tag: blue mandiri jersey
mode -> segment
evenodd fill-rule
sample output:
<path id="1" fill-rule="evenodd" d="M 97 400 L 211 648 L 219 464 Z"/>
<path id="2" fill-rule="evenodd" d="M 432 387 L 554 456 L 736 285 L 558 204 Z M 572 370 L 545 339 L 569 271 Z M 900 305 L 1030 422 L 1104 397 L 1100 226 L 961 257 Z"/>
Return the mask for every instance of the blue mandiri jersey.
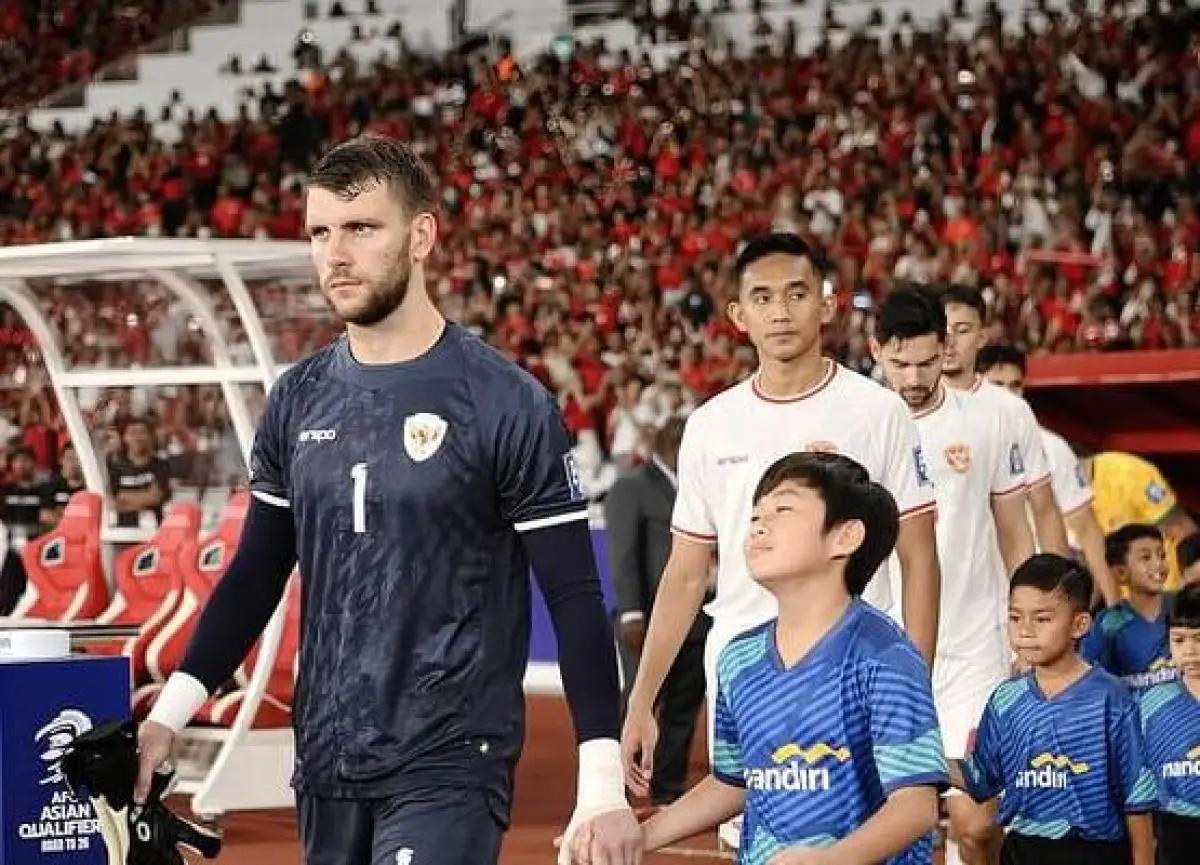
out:
<path id="1" fill-rule="evenodd" d="M 794 666 L 785 669 L 776 649 L 775 620 L 737 637 L 723 650 L 718 663 L 719 690 L 715 715 L 714 776 L 726 783 L 746 787 L 747 799 L 739 863 L 762 865 L 778 852 L 793 846 L 826 847 L 851 834 L 881 808 L 887 796 L 899 788 L 926 785 L 942 787 L 949 781 L 926 664 L 908 639 L 890 619 L 856 598 L 837 624 Z M 932 839 L 928 836 L 888 862 L 892 865 L 928 865 L 932 860 Z"/>
<path id="2" fill-rule="evenodd" d="M 253 449 L 251 491 L 259 500 L 292 510 L 302 590 L 302 638 L 294 717 L 296 732 L 296 786 L 322 795 L 364 797 L 424 786 L 475 783 L 483 776 L 506 777 L 523 740 L 523 680 L 530 630 L 529 564 L 520 533 L 588 516 L 569 451 L 569 440 L 554 399 L 534 378 L 456 325 L 449 324 L 429 352 L 409 362 L 369 366 L 356 363 L 344 339 L 289 369 L 271 392 Z"/>
<path id="3" fill-rule="evenodd" d="M 1164 594 L 1160 614 L 1152 621 L 1146 620 L 1124 599 L 1098 614 L 1091 630 L 1081 643 L 1080 653 L 1086 660 L 1099 665 L 1114 675 L 1123 679 L 1137 695 L 1146 689 L 1176 678 L 1176 671 L 1169 660 L 1167 621 L 1174 595 Z"/>
<path id="4" fill-rule="evenodd" d="M 1141 698 L 1141 713 L 1146 761 L 1156 779 L 1162 810 L 1179 816 L 1200 819 L 1200 703 L 1182 683 L 1178 680 L 1149 689 Z"/>
<path id="5" fill-rule="evenodd" d="M 974 751 L 963 763 L 963 772 L 971 797 L 981 801 L 1002 794 L 999 821 L 1019 833 L 1033 837 L 1062 838 L 1071 835 L 1094 841 L 1119 840 L 1125 837 L 1124 814 L 1152 811 L 1158 806 L 1153 777 L 1144 762 L 1137 704 L 1123 682 L 1095 666 L 1052 700 L 1043 695 L 1032 672 L 1000 684 L 989 700 L 979 726 Z"/>

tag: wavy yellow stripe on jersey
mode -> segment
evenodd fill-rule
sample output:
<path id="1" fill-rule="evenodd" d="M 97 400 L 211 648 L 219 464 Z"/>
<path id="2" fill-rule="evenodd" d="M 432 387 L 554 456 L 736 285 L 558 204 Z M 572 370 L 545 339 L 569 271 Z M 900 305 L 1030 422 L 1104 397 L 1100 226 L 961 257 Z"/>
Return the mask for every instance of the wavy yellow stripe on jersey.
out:
<path id="1" fill-rule="evenodd" d="M 1186 753 L 1186 760 L 1195 760 L 1200 759 L 1200 745 L 1196 746 Z"/>
<path id="2" fill-rule="evenodd" d="M 1087 763 L 1083 762 L 1075 763 L 1066 755 L 1053 755 L 1049 753 L 1042 753 L 1032 759 L 1030 765 L 1034 768 L 1041 768 L 1048 764 L 1057 769 L 1069 768 L 1072 773 L 1077 774 L 1086 773 L 1090 768 Z"/>
<path id="3" fill-rule="evenodd" d="M 846 762 L 850 756 L 849 748 L 844 747 L 834 748 L 825 743 L 817 743 L 807 748 L 802 747 L 794 743 L 789 743 L 776 750 L 772 755 L 772 760 L 777 764 L 781 764 L 793 758 L 799 757 L 806 763 L 811 765 L 828 756 L 834 757 L 840 762 Z"/>

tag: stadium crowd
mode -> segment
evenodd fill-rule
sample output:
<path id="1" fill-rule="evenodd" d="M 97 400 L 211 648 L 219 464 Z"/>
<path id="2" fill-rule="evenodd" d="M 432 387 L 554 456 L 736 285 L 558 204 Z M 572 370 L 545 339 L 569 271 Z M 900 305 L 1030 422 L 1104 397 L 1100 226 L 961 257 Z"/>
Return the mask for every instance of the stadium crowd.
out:
<path id="1" fill-rule="evenodd" d="M 399 62 L 364 67 L 339 50 L 318 74 L 253 94 L 237 117 L 221 118 L 177 101 L 159 113 L 110 118 L 77 135 L 18 124 L 0 144 L 0 244 L 126 235 L 302 237 L 305 169 L 328 144 L 366 129 L 405 138 L 442 172 L 444 215 L 435 287 L 446 311 L 522 362 L 560 395 L 572 432 L 617 466 L 636 461 L 644 429 L 703 400 L 753 369 L 754 356 L 722 314 L 734 253 L 744 236 L 774 224 L 790 227 L 825 251 L 840 315 L 826 349 L 853 368 L 870 371 L 867 342 L 877 301 L 897 283 L 969 283 L 983 288 L 993 310 L 992 336 L 1041 352 L 1192 346 L 1200 337 L 1200 29 L 1185 6 L 1144 12 L 1110 1 L 1102 14 L 1035 14 L 1022 30 L 986 16 L 962 39 L 964 22 L 948 18 L 927 33 L 903 25 L 895 35 L 799 54 L 794 27 L 777 32 L 761 17 L 755 51 L 740 51 L 722 36 L 720 17 L 674 6 L 663 21 L 641 16 L 643 31 L 680 46 L 673 60 L 583 44 L 520 62 L 510 51 L 431 57 L 404 51 Z M 76 363 L 92 366 L 205 361 L 197 329 L 154 285 L 46 287 L 52 314 Z M 173 426 L 193 436 L 207 429 L 208 391 L 190 388 L 139 400 L 162 447 L 171 448 Z M 1 413 L 24 438 L 64 439 L 51 399 L 23 387 L 3 392 Z M 335 331 L 327 316 L 306 310 L 271 326 L 282 361 L 324 345 Z M 39 360 L 28 333 L 9 313 L 0 332 L 1 372 L 22 384 L 39 381 Z M 88 417 L 112 441 L 129 398 L 97 392 Z M 59 444 L 35 449 L 41 470 L 53 468 Z M 288 292 L 269 284 L 255 289 L 277 299 Z"/>
<path id="2" fill-rule="evenodd" d="M 222 5 L 216 0 L 58 0 L 52 4 L 35 0 L 1 0 L 0 5 L 0 108 L 19 109 L 74 83 L 89 79 L 108 63 L 119 58 L 171 28 L 191 20 Z"/>

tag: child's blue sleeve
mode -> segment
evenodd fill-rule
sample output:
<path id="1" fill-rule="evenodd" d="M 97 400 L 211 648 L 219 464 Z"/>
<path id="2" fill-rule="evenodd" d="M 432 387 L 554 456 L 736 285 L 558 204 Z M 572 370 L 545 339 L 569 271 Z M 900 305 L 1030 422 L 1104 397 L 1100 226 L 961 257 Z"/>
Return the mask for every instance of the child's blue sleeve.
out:
<path id="1" fill-rule="evenodd" d="M 715 703 L 713 758 L 712 773 L 716 778 L 724 783 L 740 787 L 745 786 L 744 765 L 736 720 L 730 705 L 730 695 L 727 688 L 727 684 L 718 674 L 718 691 Z"/>
<path id="2" fill-rule="evenodd" d="M 866 703 L 873 746 L 873 756 L 885 796 L 900 788 L 926 785 L 944 789 L 948 786 L 949 776 L 933 699 L 928 669 L 911 645 L 901 644 L 884 651 L 871 666 L 867 684 Z"/>
<path id="3" fill-rule="evenodd" d="M 1115 788 L 1124 813 L 1140 813 L 1156 810 L 1159 806 L 1158 796 L 1154 774 L 1146 764 L 1140 720 L 1139 709 L 1132 695 L 1127 695 L 1110 714 L 1109 742 L 1112 766 L 1117 777 L 1113 778 Z"/>
<path id="4" fill-rule="evenodd" d="M 968 794 L 976 801 L 983 802 L 998 795 L 1004 788 L 1002 749 L 1002 734 L 998 717 L 990 699 L 978 726 L 973 750 L 962 763 L 963 774 Z"/>
<path id="5" fill-rule="evenodd" d="M 1101 611 L 1093 622 L 1090 630 L 1080 642 L 1079 653 L 1084 660 L 1113 672 L 1114 661 L 1112 655 L 1112 644 L 1109 631 L 1105 626 L 1105 612 Z"/>

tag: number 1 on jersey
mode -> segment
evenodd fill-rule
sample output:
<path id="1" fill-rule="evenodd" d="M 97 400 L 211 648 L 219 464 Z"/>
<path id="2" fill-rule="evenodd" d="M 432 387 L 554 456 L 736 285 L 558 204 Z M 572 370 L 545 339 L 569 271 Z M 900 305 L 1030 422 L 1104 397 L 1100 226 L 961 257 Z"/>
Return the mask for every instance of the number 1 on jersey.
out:
<path id="1" fill-rule="evenodd" d="M 352 502 L 353 528 L 354 533 L 366 533 L 366 491 L 368 467 L 367 463 L 361 462 L 353 466 L 350 473 L 353 483 L 353 498 Z"/>

